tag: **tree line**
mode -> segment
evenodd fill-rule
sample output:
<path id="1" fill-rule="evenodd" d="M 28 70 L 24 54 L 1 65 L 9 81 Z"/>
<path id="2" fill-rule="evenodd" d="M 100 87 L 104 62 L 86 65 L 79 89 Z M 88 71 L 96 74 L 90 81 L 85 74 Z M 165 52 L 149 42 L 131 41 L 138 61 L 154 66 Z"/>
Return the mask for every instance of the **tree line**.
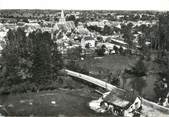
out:
<path id="1" fill-rule="evenodd" d="M 62 57 L 57 48 L 57 44 L 51 39 L 51 34 L 48 32 L 43 32 L 40 30 L 35 31 L 31 33 L 27 36 L 26 35 L 23 28 L 17 28 L 17 30 L 9 30 L 7 34 L 7 38 L 5 39 L 6 45 L 2 51 L 1 61 L 1 70 L 0 79 L 1 87 L 0 85 L 1 93 L 5 92 L 9 92 L 18 88 L 19 88 L 20 83 L 21 84 L 27 83 L 25 85 L 31 84 L 34 86 L 25 86 L 26 90 L 36 90 L 40 89 L 40 86 L 49 84 L 53 81 L 56 80 L 58 73 L 59 70 L 62 69 L 63 65 Z M 21 90 L 24 90 L 23 86 Z"/>

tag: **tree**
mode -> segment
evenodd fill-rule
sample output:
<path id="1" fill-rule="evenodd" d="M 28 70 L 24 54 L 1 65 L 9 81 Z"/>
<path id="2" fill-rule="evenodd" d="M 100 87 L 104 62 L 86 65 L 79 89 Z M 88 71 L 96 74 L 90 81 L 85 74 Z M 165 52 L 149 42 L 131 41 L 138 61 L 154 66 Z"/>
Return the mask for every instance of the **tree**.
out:
<path id="1" fill-rule="evenodd" d="M 159 77 L 156 81 L 154 85 L 155 85 L 154 90 L 156 94 L 156 101 L 161 98 L 162 103 L 166 97 L 168 92 L 169 92 L 169 67 L 168 58 L 164 58 L 164 57 L 162 58 L 158 58 L 159 70 L 160 68 L 159 74 L 158 72 L 159 76 Z"/>
<path id="2" fill-rule="evenodd" d="M 117 55 L 118 53 L 118 47 L 116 46 L 114 46 L 113 49 L 114 50 Z"/>
<path id="3" fill-rule="evenodd" d="M 75 21 L 76 19 L 77 18 L 73 15 L 71 15 L 67 17 L 66 20 L 69 21 Z"/>
<path id="4" fill-rule="evenodd" d="M 169 45 L 168 47 L 169 42 L 168 37 L 169 39 L 169 24 L 168 17 L 169 19 L 169 14 L 163 14 L 159 16 L 159 49 L 164 50 L 166 49 L 169 50 Z"/>
<path id="5" fill-rule="evenodd" d="M 122 46 L 120 46 L 119 51 L 120 54 L 124 54 L 124 48 L 123 50 Z"/>
<path id="6" fill-rule="evenodd" d="M 29 23 L 28 18 L 24 17 L 22 20 L 23 22 L 28 23 Z"/>
<path id="7" fill-rule="evenodd" d="M 101 33 L 102 33 L 102 28 L 97 26 L 98 25 L 93 25 L 95 26 L 89 26 L 86 28 L 90 31 L 95 31 Z"/>
<path id="8" fill-rule="evenodd" d="M 99 42 L 103 42 L 103 37 L 99 36 L 98 38 L 97 36 L 97 41 Z"/>
<path id="9" fill-rule="evenodd" d="M 66 66 L 66 68 L 83 74 L 89 75 L 89 72 L 85 65 L 82 67 L 78 62 L 71 60 Z M 80 79 L 80 81 L 81 81 L 81 80 Z M 83 82 L 83 81 L 82 80 L 82 82 Z"/>
<path id="10" fill-rule="evenodd" d="M 148 35 L 147 38 L 149 38 L 151 43 L 151 49 L 153 49 L 158 50 L 159 46 L 160 37 L 159 36 L 159 25 L 153 25 L 149 30 L 149 32 L 148 30 L 146 34 Z"/>
<path id="11" fill-rule="evenodd" d="M 37 85 L 47 83 L 51 80 L 57 77 L 58 71 L 59 70 L 63 67 L 63 62 L 60 54 L 57 49 L 57 46 L 53 41 L 50 36 L 50 33 L 46 32 L 43 32 L 40 30 L 35 31 L 29 34 L 28 38 L 23 30 L 25 29 L 19 28 L 16 30 L 9 30 L 8 34 L 7 35 L 5 48 L 2 51 L 2 62 L 3 60 L 2 67 L 2 71 L 3 71 L 0 77 L 0 80 L 4 87 L 14 86 L 18 86 L 19 88 L 19 85 L 28 81 L 37 84 Z"/>
<path id="12" fill-rule="evenodd" d="M 146 45 L 145 44 L 146 40 L 145 39 L 145 35 L 139 35 L 138 38 L 138 43 L 140 47 L 140 48 L 144 48 Z"/>
<path id="13" fill-rule="evenodd" d="M 124 25 L 120 26 L 122 27 L 121 33 L 123 34 L 124 41 L 128 44 L 128 48 L 131 48 L 129 49 L 133 48 L 134 44 L 133 43 L 134 37 L 132 33 L 132 26 L 133 26 L 130 22 L 128 25 Z"/>
<path id="14" fill-rule="evenodd" d="M 79 45 L 79 47 L 68 49 L 67 54 L 69 59 L 73 60 L 71 61 L 78 60 L 79 60 L 81 56 L 82 49 Z"/>
<path id="15" fill-rule="evenodd" d="M 85 46 L 86 49 L 89 49 L 90 47 L 90 43 L 87 43 Z"/>
<path id="16" fill-rule="evenodd" d="M 115 74 L 111 73 L 108 73 L 108 82 L 112 84 L 112 85 L 119 86 L 120 82 L 119 78 L 120 72 L 121 71 L 117 71 Z"/>
<path id="17" fill-rule="evenodd" d="M 33 78 L 36 78 L 37 83 L 38 82 L 40 81 L 45 82 L 47 78 L 50 79 L 52 79 L 56 77 L 58 70 L 60 70 L 63 66 L 63 62 L 61 56 L 61 55 L 57 49 L 57 45 L 52 41 L 50 33 L 46 32 L 43 32 L 43 34 L 40 30 L 38 31 L 37 31 L 33 34 L 34 38 L 34 44 L 33 54 L 34 52 L 33 59 Z"/>
<path id="18" fill-rule="evenodd" d="M 142 56 L 139 58 L 139 59 L 132 68 L 132 70 L 131 70 L 134 75 L 138 77 L 141 77 L 146 75 L 146 72 L 147 70 L 144 64 L 143 60 L 144 60 Z"/>
<path id="19" fill-rule="evenodd" d="M 110 26 L 106 25 L 105 25 L 102 32 L 103 35 L 112 35 L 113 34 L 113 30 Z"/>
<path id="20" fill-rule="evenodd" d="M 145 34 L 141 34 L 143 35 L 139 35 L 138 38 L 138 42 L 140 49 L 140 53 L 141 51 L 142 55 L 146 55 L 144 56 L 149 55 L 149 50 L 147 45 L 146 44 L 146 38 Z"/>
<path id="21" fill-rule="evenodd" d="M 104 56 L 105 55 L 106 47 L 105 45 L 102 45 L 102 47 L 96 50 L 97 55 L 100 56 Z"/>
<path id="22" fill-rule="evenodd" d="M 22 82 L 23 79 L 29 78 L 31 77 L 31 73 L 30 70 L 32 66 L 31 55 L 30 56 L 31 50 L 31 48 L 29 48 L 29 40 L 26 39 L 26 36 L 24 30 L 21 28 L 16 29 L 18 30 L 9 30 L 8 34 L 7 32 L 6 44 L 5 48 L 2 51 L 2 58 L 4 62 L 2 66 L 6 69 L 6 70 L 2 77 L 9 77 L 5 80 L 4 78 L 4 82 L 8 81 L 7 82 L 9 83 L 5 85 L 9 85 L 16 84 Z"/>
<path id="23" fill-rule="evenodd" d="M 132 79 L 130 83 L 132 88 L 137 91 L 139 91 L 137 92 L 141 95 L 143 89 L 146 85 L 146 82 L 143 77 L 146 76 L 147 69 L 146 68 L 143 61 L 143 57 L 140 57 L 139 59 L 134 66 L 132 66 L 130 70 L 125 70 L 126 73 L 130 74 Z"/>

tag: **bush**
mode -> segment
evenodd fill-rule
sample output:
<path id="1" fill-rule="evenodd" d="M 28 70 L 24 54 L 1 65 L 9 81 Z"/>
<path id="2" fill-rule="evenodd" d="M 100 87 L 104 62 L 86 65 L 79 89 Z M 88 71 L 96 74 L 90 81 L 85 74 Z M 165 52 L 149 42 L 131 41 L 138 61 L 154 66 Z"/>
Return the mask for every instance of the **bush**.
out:
<path id="1" fill-rule="evenodd" d="M 97 49 L 96 52 L 98 56 L 104 56 L 105 54 L 105 50 L 100 48 L 101 49 Z"/>
<path id="2" fill-rule="evenodd" d="M 89 75 L 89 71 L 85 68 L 81 67 L 79 64 L 74 61 L 70 61 L 66 66 L 67 69 L 81 73 L 87 75 Z"/>
<path id="3" fill-rule="evenodd" d="M 16 85 L 13 85 L 9 87 L 8 86 L 2 87 L 0 89 L 0 94 L 11 94 L 22 93 L 33 92 L 37 92 L 43 90 L 53 90 L 58 88 L 59 84 L 57 81 L 55 81 L 49 80 L 51 81 L 47 81 L 44 85 L 44 83 L 38 84 L 33 82 L 27 81 L 24 82 Z"/>

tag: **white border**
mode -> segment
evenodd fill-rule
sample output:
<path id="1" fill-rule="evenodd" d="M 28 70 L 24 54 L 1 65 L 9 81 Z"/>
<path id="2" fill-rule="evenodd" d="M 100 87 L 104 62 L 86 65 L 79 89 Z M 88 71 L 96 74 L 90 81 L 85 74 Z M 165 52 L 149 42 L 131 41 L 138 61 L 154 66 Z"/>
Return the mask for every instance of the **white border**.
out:
<path id="1" fill-rule="evenodd" d="M 0 9 L 54 9 L 79 10 L 153 10 L 164 11 L 168 11 L 169 9 L 169 0 L 0 0 Z"/>

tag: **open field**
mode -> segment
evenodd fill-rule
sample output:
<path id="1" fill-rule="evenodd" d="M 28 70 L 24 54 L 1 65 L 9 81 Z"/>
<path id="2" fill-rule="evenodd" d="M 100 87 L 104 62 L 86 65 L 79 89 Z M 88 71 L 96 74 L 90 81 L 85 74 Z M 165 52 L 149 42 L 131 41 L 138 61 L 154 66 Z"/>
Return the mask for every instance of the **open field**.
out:
<path id="1" fill-rule="evenodd" d="M 13 116 L 53 116 L 63 117 L 72 116 L 87 116 L 91 117 L 98 116 L 105 116 L 109 117 L 110 116 L 112 117 L 112 115 L 109 115 L 97 114 L 91 110 L 90 111 L 87 105 L 87 103 L 93 99 L 89 92 L 85 92 L 81 90 L 56 90 L 54 91 L 47 91 L 36 93 L 16 94 L 17 95 L 1 96 L 0 99 L 0 104 L 5 106 L 8 113 L 8 115 Z"/>
<path id="2" fill-rule="evenodd" d="M 113 55 L 108 55 L 110 56 L 105 56 L 101 58 L 102 57 L 98 58 L 92 58 L 86 59 L 80 63 L 83 65 L 87 64 L 86 65 L 89 70 L 99 70 L 103 68 L 103 70 L 110 70 L 112 72 L 119 70 L 128 66 L 128 65 L 132 65 L 136 60 L 136 57 L 134 56 L 129 56 Z"/>
<path id="3" fill-rule="evenodd" d="M 107 80 L 104 78 L 108 77 L 106 75 L 109 73 L 115 74 L 120 71 L 129 66 L 134 64 L 136 62 L 136 58 L 138 57 L 133 56 L 129 56 L 113 55 L 108 55 L 110 56 L 105 56 L 101 58 L 93 58 L 85 59 L 85 60 L 80 62 L 81 66 L 84 67 L 89 70 L 91 74 L 98 74 L 100 79 L 102 79 Z"/>

